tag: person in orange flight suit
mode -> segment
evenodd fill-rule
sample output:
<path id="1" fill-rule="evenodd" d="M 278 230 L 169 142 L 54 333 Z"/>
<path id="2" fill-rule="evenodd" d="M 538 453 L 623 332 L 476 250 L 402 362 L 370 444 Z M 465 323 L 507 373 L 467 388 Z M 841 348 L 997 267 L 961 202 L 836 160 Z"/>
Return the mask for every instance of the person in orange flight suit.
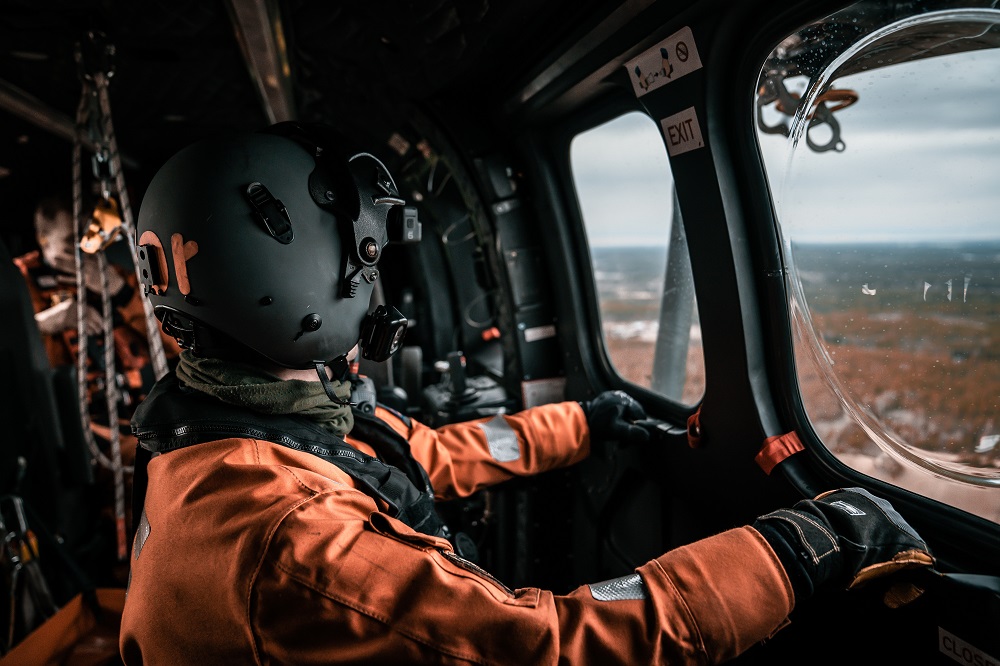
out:
<path id="1" fill-rule="evenodd" d="M 578 463 L 598 439 L 643 440 L 643 407 L 622 391 L 432 428 L 379 405 L 373 415 L 355 407 L 346 370 L 356 355 L 384 361 L 401 343 L 405 320 L 383 305 L 370 312 L 371 280 L 386 237 L 384 224 L 401 204 L 392 177 L 372 155 L 340 156 L 324 128 L 284 122 L 265 130 L 193 144 L 166 162 L 147 189 L 137 227 L 141 252 L 147 256 L 147 290 L 164 328 L 184 346 L 176 371 L 160 380 L 136 412 L 132 427 L 141 444 L 136 487 L 136 530 L 119 646 L 125 664 L 252 663 L 721 663 L 777 632 L 802 599 L 908 568 L 934 564 L 926 544 L 886 501 L 860 489 L 839 489 L 663 554 L 621 578 L 587 584 L 565 595 L 535 588 L 510 589 L 472 561 L 476 555 L 436 514 L 433 500 L 462 497 L 498 482 Z"/>
<path id="2" fill-rule="evenodd" d="M 75 249 L 77 238 L 74 221 L 68 205 L 59 197 L 48 197 L 39 201 L 34 214 L 34 226 L 39 249 L 15 258 L 14 262 L 24 277 L 35 313 L 35 318 L 52 368 L 76 367 L 78 350 L 77 311 L 77 287 Z M 109 260 L 106 272 L 109 296 L 111 300 L 115 367 L 121 397 L 117 406 L 121 463 L 126 470 L 134 464 L 137 441 L 128 427 L 133 411 L 154 383 L 142 296 L 134 273 Z M 106 382 L 100 271 L 95 255 L 83 253 L 82 276 L 88 297 L 84 312 L 88 344 L 86 373 L 89 426 L 99 453 L 110 459 L 112 434 L 104 388 Z M 103 563 L 91 573 L 101 583 L 125 585 L 128 568 L 113 555 L 114 543 L 121 539 L 121 551 L 125 550 L 124 537 L 119 537 L 115 503 L 115 473 L 106 463 L 95 467 L 95 484 L 103 500 L 99 533 L 106 537 L 101 546 L 112 552 L 98 554 L 93 561 Z M 175 363 L 180 351 L 175 339 L 160 332 L 168 363 Z M 133 477 L 126 471 L 121 478 L 125 494 L 129 492 Z M 132 523 L 127 503 L 124 510 L 125 525 Z"/>
<path id="3" fill-rule="evenodd" d="M 52 367 L 74 366 L 78 363 L 75 246 L 77 239 L 71 212 L 65 202 L 54 196 L 39 201 L 34 214 L 34 225 L 39 249 L 15 258 L 14 262 L 25 278 L 34 309 L 37 323 Z M 152 376 L 143 376 L 143 370 L 151 364 L 143 306 L 135 274 L 109 262 L 107 271 L 108 289 L 113 308 L 113 328 L 117 370 L 122 376 L 123 408 L 127 419 L 152 383 Z M 87 334 L 97 350 L 102 343 L 101 278 L 96 260 L 91 254 L 83 254 L 83 279 L 87 289 L 88 301 L 84 309 Z M 104 381 L 103 356 L 92 351 L 87 361 L 92 410 L 98 418 L 106 407 L 101 400 L 94 401 L 95 387 Z M 180 351 L 174 338 L 160 335 L 168 358 L 175 360 Z M 107 439 L 105 426 L 98 426 L 97 433 Z"/>

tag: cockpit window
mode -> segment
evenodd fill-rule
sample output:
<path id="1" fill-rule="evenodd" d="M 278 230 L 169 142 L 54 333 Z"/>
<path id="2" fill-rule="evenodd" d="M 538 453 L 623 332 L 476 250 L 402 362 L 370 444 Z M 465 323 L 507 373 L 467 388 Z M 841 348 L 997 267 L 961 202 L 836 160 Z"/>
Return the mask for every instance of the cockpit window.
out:
<path id="1" fill-rule="evenodd" d="M 571 164 L 586 231 L 599 303 L 604 345 L 612 365 L 623 379 L 688 405 L 696 404 L 704 392 L 704 367 L 700 331 L 687 246 L 675 204 L 672 176 L 664 143 L 655 123 L 646 115 L 632 112 L 575 136 L 571 144 Z"/>
<path id="2" fill-rule="evenodd" d="M 759 143 L 778 220 L 793 318 L 796 368 L 802 401 L 814 430 L 832 454 L 857 471 L 1000 523 L 1000 11 L 973 3 L 933 1 L 901 4 L 862 2 L 799 30 L 777 45 L 761 71 L 754 110 Z"/>

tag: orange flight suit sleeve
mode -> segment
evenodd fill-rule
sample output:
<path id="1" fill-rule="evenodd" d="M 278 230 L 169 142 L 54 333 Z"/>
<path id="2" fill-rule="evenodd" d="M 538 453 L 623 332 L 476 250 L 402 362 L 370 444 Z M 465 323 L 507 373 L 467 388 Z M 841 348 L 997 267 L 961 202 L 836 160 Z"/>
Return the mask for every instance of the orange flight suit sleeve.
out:
<path id="1" fill-rule="evenodd" d="M 577 402 L 570 401 L 539 406 L 509 415 L 500 415 L 432 428 L 416 421 L 410 421 L 408 425 L 388 410 L 379 407 L 375 414 L 408 439 L 413 456 L 427 472 L 438 499 L 466 497 L 483 488 L 517 476 L 525 476 L 568 466 L 586 458 L 590 450 L 589 431 L 583 411 Z M 359 444 L 348 436 L 348 443 Z"/>
<path id="2" fill-rule="evenodd" d="M 476 567 L 455 557 L 446 541 L 418 533 L 384 514 L 372 513 L 363 530 L 346 529 L 334 540 L 307 517 L 312 511 L 303 506 L 303 513 L 288 521 L 258 577 L 260 608 L 275 608 L 279 599 L 288 622 L 274 622 L 278 614 L 269 613 L 257 637 L 263 652 L 281 661 L 293 662 L 340 658 L 376 663 L 581 664 L 713 664 L 728 660 L 782 628 L 793 606 L 792 588 L 774 553 L 757 531 L 747 527 L 730 530 L 664 554 L 637 569 L 644 590 L 640 597 L 604 601 L 586 584 L 563 596 L 536 588 L 509 590 Z M 294 613 L 296 593 L 305 595 L 313 606 L 309 613 Z M 335 641 L 324 640 L 333 626 L 337 627 Z M 318 514 L 337 511 L 333 505 Z"/>
<path id="3" fill-rule="evenodd" d="M 13 259 L 14 263 L 20 271 L 25 281 L 31 300 L 34 313 L 38 313 L 53 305 L 47 301 L 30 276 L 30 271 L 41 265 L 40 252 L 37 250 Z M 63 334 L 56 335 L 41 335 L 51 367 L 56 367 L 75 364 L 76 357 L 67 344 Z"/>

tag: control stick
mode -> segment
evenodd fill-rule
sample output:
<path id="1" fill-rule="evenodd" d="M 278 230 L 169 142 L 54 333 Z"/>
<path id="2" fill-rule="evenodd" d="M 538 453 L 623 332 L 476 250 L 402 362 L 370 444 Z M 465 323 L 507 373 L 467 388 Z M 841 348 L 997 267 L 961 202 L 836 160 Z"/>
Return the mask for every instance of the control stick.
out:
<path id="1" fill-rule="evenodd" d="M 451 394 L 451 401 L 456 404 L 465 404 L 473 401 L 478 397 L 479 393 L 476 389 L 467 385 L 466 378 L 466 360 L 462 351 L 453 351 L 448 353 L 447 358 L 449 366 L 449 371 Z"/>

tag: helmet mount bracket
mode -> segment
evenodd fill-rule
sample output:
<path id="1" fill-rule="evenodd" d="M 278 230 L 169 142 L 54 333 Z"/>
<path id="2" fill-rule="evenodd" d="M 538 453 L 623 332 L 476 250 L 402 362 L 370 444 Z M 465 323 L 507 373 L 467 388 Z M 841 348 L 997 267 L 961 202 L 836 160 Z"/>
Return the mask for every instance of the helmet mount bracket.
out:
<path id="1" fill-rule="evenodd" d="M 394 208 L 406 206 L 387 168 L 378 158 L 369 153 L 358 153 L 346 160 L 336 147 L 338 142 L 321 128 L 292 121 L 286 121 L 270 127 L 265 131 L 292 139 L 305 148 L 314 158 L 316 167 L 309 177 L 309 189 L 311 197 L 316 204 L 333 212 L 338 217 L 338 225 L 345 247 L 350 249 L 344 253 L 340 296 L 344 298 L 356 298 L 361 278 L 372 285 L 379 275 L 375 265 L 381 257 L 381 250 L 388 241 L 387 224 Z"/>
<path id="2" fill-rule="evenodd" d="M 388 241 L 387 223 L 393 207 L 405 205 L 387 169 L 379 159 L 368 153 L 360 153 L 350 158 L 349 169 L 357 188 L 359 204 L 357 214 L 350 218 L 350 224 L 340 224 L 345 245 L 351 248 L 350 252 L 345 252 L 341 296 L 345 298 L 354 298 L 363 277 L 370 285 L 379 277 L 375 265 L 381 257 L 381 250 Z"/>

